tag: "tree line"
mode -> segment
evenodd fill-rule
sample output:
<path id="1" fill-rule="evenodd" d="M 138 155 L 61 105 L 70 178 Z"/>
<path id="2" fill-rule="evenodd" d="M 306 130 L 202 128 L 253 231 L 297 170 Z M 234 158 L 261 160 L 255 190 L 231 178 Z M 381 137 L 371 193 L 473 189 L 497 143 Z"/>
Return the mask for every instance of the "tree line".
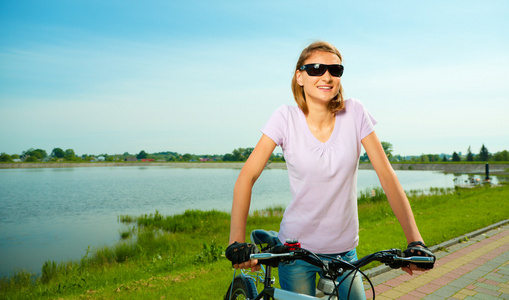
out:
<path id="1" fill-rule="evenodd" d="M 153 153 L 147 153 L 144 149 L 136 154 L 131 154 L 127 152 L 120 154 L 111 155 L 105 154 L 94 155 L 84 154 L 80 156 L 76 155 L 73 149 L 54 148 L 49 155 L 46 150 L 31 148 L 24 151 L 20 154 L 14 154 L 10 155 L 5 153 L 0 153 L 0 162 L 85 162 L 104 161 L 109 162 L 132 161 L 146 160 L 151 161 L 189 162 L 202 161 L 215 161 L 238 162 L 246 161 L 254 148 L 238 148 L 229 153 L 222 155 L 198 155 L 187 153 L 183 154 L 176 152 L 169 151 Z M 284 161 L 282 157 L 273 154 L 270 159 L 271 162 Z"/>
<path id="2" fill-rule="evenodd" d="M 31 148 L 19 154 L 14 154 L 10 155 L 5 153 L 0 153 L 0 162 L 11 162 L 15 161 L 30 162 L 38 162 L 42 161 L 51 162 L 65 161 L 70 162 L 82 162 L 101 161 L 114 162 L 140 160 L 184 162 L 208 161 L 242 162 L 247 160 L 254 148 L 239 148 L 235 149 L 230 153 L 219 155 L 197 155 L 188 153 L 182 154 L 175 152 L 169 151 L 153 153 L 148 153 L 143 150 L 136 154 L 125 153 L 112 155 L 105 154 L 93 155 L 84 154 L 80 156 L 76 155 L 73 149 L 54 148 L 48 156 L 47 150 Z M 446 154 L 423 154 L 419 156 L 402 156 L 393 154 L 393 147 L 391 143 L 382 141 L 382 146 L 387 156 L 391 162 L 422 162 L 420 163 L 435 162 L 486 161 L 509 161 L 509 152 L 506 150 L 494 153 L 490 153 L 483 143 L 479 153 L 473 153 L 469 145 L 466 155 L 461 155 L 461 152 L 454 152 L 450 155 Z M 276 155 L 272 154 L 270 158 L 270 162 L 284 162 L 284 157 L 280 154 Z M 360 158 L 360 162 L 369 162 L 369 158 L 365 152 Z"/>
<path id="3" fill-rule="evenodd" d="M 470 146 L 468 147 L 466 155 L 462 155 L 461 152 L 454 152 L 451 154 L 422 154 L 418 156 L 409 156 L 393 155 L 392 150 L 392 144 L 388 142 L 381 142 L 384 149 L 385 153 L 391 162 L 415 162 L 419 163 L 440 162 L 459 162 L 464 161 L 469 162 L 480 161 L 484 162 L 493 161 L 509 161 L 509 152 L 505 150 L 494 153 L 490 153 L 484 144 L 482 146 L 477 154 L 473 153 Z M 369 162 L 369 158 L 365 152 L 360 159 L 361 162 Z"/>

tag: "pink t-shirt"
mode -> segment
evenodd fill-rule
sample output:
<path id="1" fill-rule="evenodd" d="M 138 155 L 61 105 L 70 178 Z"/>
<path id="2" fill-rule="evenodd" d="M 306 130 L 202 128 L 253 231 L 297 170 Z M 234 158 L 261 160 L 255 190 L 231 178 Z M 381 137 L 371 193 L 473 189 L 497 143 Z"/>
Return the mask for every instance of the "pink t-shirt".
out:
<path id="1" fill-rule="evenodd" d="M 344 110 L 336 114 L 335 126 L 329 140 L 324 143 L 318 141 L 310 131 L 303 113 L 298 107 L 285 105 L 275 111 L 261 131 L 282 148 L 288 171 L 292 200 L 286 209 L 280 227 L 279 238 L 283 243 L 289 238 L 298 239 L 302 247 L 316 253 L 329 254 L 350 251 L 358 245 L 358 235 L 359 227 L 357 207 L 357 171 L 361 148 L 361 140 L 373 131 L 376 121 L 367 111 L 358 99 L 346 99 Z"/>

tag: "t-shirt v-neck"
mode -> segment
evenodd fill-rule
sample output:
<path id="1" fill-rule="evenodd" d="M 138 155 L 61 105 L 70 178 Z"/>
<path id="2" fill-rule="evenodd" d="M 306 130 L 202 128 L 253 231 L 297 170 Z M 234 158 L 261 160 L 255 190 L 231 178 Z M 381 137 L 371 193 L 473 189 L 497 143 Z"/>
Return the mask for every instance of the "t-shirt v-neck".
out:
<path id="1" fill-rule="evenodd" d="M 335 118 L 333 131 L 326 142 L 321 142 L 312 132 L 307 123 L 305 114 L 300 110 L 299 111 L 299 118 L 308 139 L 313 143 L 318 146 L 322 147 L 326 147 L 332 143 L 333 143 L 337 136 L 339 131 L 339 123 L 338 116 L 336 113 Z"/>

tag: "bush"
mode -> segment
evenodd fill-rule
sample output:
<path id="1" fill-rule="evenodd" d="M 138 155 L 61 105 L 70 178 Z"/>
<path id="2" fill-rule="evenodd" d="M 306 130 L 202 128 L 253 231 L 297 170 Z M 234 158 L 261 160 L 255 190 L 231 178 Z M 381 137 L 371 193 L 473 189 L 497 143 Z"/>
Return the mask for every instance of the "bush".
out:
<path id="1" fill-rule="evenodd" d="M 37 157 L 33 156 L 31 156 L 27 158 L 26 157 L 25 162 L 38 162 L 39 160 L 38 161 Z"/>
<path id="2" fill-rule="evenodd" d="M 1 153 L 0 156 L 0 162 L 11 162 L 13 161 L 11 156 L 5 153 Z"/>
<path id="3" fill-rule="evenodd" d="M 210 246 L 205 242 L 203 242 L 202 247 L 203 245 L 203 250 L 199 253 L 196 255 L 195 262 L 197 264 L 206 263 L 210 263 L 216 261 L 218 261 L 222 256 L 225 250 L 223 246 L 218 246 L 213 240 Z"/>
<path id="4" fill-rule="evenodd" d="M 371 203 L 385 201 L 387 201 L 387 197 L 384 192 L 382 188 L 376 187 L 371 189 L 369 188 L 365 190 L 360 192 L 360 196 L 358 198 L 358 204 Z"/>

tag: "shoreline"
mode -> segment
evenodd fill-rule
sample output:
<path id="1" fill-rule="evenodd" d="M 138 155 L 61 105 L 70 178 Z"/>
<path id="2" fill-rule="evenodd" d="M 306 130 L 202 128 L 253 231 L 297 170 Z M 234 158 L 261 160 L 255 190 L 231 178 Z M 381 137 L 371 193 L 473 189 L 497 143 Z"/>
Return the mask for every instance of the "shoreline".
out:
<path id="1" fill-rule="evenodd" d="M 0 164 L 0 169 L 18 169 L 41 168 L 65 168 L 88 167 L 128 167 L 137 166 L 142 167 L 161 166 L 173 168 L 202 168 L 207 169 L 211 168 L 242 169 L 244 162 L 151 162 L 107 162 L 85 163 L 73 163 L 69 162 L 55 163 L 45 163 L 4 163 Z M 436 171 L 448 173 L 485 173 L 485 163 L 468 164 L 454 163 L 439 163 L 435 164 L 431 163 L 422 164 L 416 163 L 392 163 L 393 170 Z M 500 174 L 509 173 L 509 164 L 489 164 L 490 173 Z M 286 163 L 268 163 L 265 168 L 268 169 L 286 169 Z M 360 163 L 358 170 L 373 170 L 371 163 Z"/>

